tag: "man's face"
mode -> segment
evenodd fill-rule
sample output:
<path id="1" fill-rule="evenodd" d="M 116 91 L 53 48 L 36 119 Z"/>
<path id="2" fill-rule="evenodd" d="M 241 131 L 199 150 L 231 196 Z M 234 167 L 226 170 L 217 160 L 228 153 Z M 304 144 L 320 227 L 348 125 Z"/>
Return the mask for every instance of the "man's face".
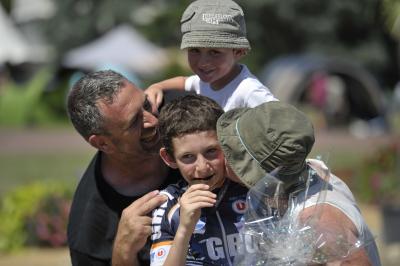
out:
<path id="1" fill-rule="evenodd" d="M 212 130 L 210 131 L 206 131 L 187 134 L 181 137 L 172 138 L 172 143 L 176 165 L 179 169 L 182 175 L 189 184 L 190 185 L 198 183 L 203 183 L 209 185 L 211 190 L 221 186 L 225 178 L 224 175 L 224 156 L 221 148 L 218 142 L 216 131 Z"/>
<path id="2" fill-rule="evenodd" d="M 226 85 L 234 78 L 237 73 L 237 69 L 235 69 L 236 64 L 237 60 L 239 60 L 243 53 L 243 51 L 239 49 L 217 48 L 189 48 L 187 52 L 188 60 L 190 66 L 193 72 L 199 76 L 202 81 L 208 83 L 215 89 L 221 89 Z"/>
<path id="3" fill-rule="evenodd" d="M 114 98 L 112 105 L 102 100 L 98 103 L 99 109 L 105 120 L 105 127 L 109 135 L 109 139 L 113 147 L 113 151 L 128 156 L 145 156 L 149 154 L 157 153 L 160 147 L 160 138 L 157 128 L 158 120 L 151 112 L 151 105 L 146 98 L 142 90 L 139 89 L 129 82 L 125 82 L 125 84 Z"/>

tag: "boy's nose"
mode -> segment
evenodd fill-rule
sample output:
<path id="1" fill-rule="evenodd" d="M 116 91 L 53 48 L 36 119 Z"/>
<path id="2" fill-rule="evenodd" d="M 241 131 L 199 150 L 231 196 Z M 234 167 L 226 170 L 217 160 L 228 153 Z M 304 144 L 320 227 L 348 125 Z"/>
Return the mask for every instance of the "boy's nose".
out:
<path id="1" fill-rule="evenodd" d="M 207 176 L 208 176 L 210 167 L 207 160 L 205 158 L 201 157 L 197 159 L 199 160 L 198 161 L 196 167 L 196 177 L 199 178 L 203 178 Z"/>
<path id="2" fill-rule="evenodd" d="M 200 67 L 201 65 L 202 67 L 207 66 L 210 62 L 209 57 L 207 55 L 204 55 L 200 56 L 198 63 Z"/>

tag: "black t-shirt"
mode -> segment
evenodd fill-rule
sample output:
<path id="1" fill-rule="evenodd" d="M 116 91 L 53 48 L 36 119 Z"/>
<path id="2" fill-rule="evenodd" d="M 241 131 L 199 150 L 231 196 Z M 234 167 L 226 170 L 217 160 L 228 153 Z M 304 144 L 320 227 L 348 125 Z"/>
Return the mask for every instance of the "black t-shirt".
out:
<path id="1" fill-rule="evenodd" d="M 117 229 L 122 210 L 128 206 L 139 197 L 129 197 L 120 194 L 105 182 L 100 170 L 101 152 L 97 152 L 83 176 L 76 190 L 70 212 L 68 228 L 68 242 L 73 265 L 110 265 L 111 263 L 113 241 L 116 234 Z M 171 170 L 166 180 L 160 189 L 164 188 L 168 185 L 176 182 L 182 178 L 177 170 Z M 147 246 L 139 255 L 139 259 L 144 266 L 149 264 L 149 250 Z"/>

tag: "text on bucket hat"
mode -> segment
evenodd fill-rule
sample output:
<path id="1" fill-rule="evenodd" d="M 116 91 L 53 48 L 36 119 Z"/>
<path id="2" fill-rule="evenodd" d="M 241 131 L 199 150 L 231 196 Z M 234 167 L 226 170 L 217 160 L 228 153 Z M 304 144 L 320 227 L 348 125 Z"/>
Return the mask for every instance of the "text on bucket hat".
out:
<path id="1" fill-rule="evenodd" d="M 291 105 L 278 101 L 272 101 L 260 105 L 254 108 L 238 108 L 227 112 L 220 117 L 217 123 L 217 128 L 218 138 L 225 155 L 227 161 L 232 169 L 245 185 L 249 187 L 253 186 L 262 178 L 279 167 L 278 179 L 284 182 L 292 182 L 281 177 L 299 174 L 305 168 L 305 160 L 311 150 L 314 143 L 314 130 L 311 122 L 304 114 Z"/>
<path id="2" fill-rule="evenodd" d="M 232 0 L 198 0 L 191 3 L 184 12 L 181 19 L 181 30 L 182 34 L 181 49 L 190 48 L 241 48 L 250 49 L 250 45 L 246 37 L 246 27 L 244 18 L 244 14 L 240 6 Z"/>

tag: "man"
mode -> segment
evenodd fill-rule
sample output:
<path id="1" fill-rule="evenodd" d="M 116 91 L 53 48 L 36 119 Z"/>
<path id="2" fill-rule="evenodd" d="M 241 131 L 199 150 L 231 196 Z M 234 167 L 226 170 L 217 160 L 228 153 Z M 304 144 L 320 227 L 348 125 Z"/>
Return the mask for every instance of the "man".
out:
<path id="1" fill-rule="evenodd" d="M 86 75 L 74 85 L 68 97 L 67 107 L 70 120 L 75 128 L 87 142 L 98 150 L 82 178 L 75 193 L 70 214 L 68 228 L 68 240 L 71 258 L 73 265 L 110 265 L 113 256 L 113 265 L 118 265 L 126 263 L 137 265 L 148 265 L 148 259 L 149 249 L 144 247 L 151 232 L 151 218 L 147 216 L 153 209 L 163 203 L 167 199 L 158 194 L 158 190 L 179 179 L 178 173 L 169 170 L 162 161 L 158 154 L 160 143 L 157 125 L 158 121 L 155 115 L 151 113 L 151 106 L 143 92 L 121 75 L 111 70 L 96 72 Z"/>

